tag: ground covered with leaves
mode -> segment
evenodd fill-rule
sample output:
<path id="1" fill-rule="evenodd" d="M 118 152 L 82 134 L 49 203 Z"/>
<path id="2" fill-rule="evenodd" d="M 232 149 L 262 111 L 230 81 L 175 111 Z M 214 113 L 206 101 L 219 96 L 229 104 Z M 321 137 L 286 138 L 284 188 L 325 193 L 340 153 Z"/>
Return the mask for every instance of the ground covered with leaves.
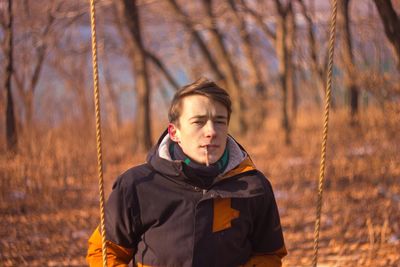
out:
<path id="1" fill-rule="evenodd" d="M 38 140 L 18 156 L 0 156 L 1 197 L 0 206 L 0 266 L 84 266 L 88 238 L 98 223 L 99 219 L 95 147 L 94 140 L 76 137 L 62 130 L 38 134 Z M 318 266 L 400 266 L 400 139 L 398 135 L 400 123 L 396 110 L 365 111 L 356 126 L 350 126 L 345 115 L 341 111 L 332 112 L 328 141 L 326 175 L 324 186 Z M 310 266 L 314 255 L 313 242 L 321 141 L 321 117 L 310 118 L 301 113 L 292 134 L 292 145 L 284 145 L 284 137 L 277 121 L 268 120 L 262 132 L 254 132 L 245 138 L 238 138 L 252 156 L 256 166 L 268 176 L 274 188 L 281 216 L 285 239 L 289 254 L 284 260 L 284 266 Z M 129 143 L 129 129 L 115 137 L 115 133 L 106 134 L 104 148 L 106 196 L 110 191 L 112 182 L 117 175 L 133 165 L 144 161 L 144 154 L 132 154 L 133 145 Z"/>

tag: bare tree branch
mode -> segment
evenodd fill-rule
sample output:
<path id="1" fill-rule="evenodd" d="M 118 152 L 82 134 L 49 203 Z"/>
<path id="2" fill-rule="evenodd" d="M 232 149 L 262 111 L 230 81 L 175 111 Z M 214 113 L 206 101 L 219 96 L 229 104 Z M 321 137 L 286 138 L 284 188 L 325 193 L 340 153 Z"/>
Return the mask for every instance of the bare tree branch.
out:
<path id="1" fill-rule="evenodd" d="M 164 75 L 170 84 L 173 86 L 175 90 L 177 90 L 181 87 L 179 85 L 160 59 L 153 53 L 148 50 L 145 50 L 145 53 L 148 58 L 153 62 Z"/>
<path id="2" fill-rule="evenodd" d="M 183 24 L 193 37 L 211 68 L 216 75 L 218 80 L 225 81 L 225 77 L 223 73 L 220 69 L 214 58 L 208 48 L 206 44 L 201 37 L 199 33 L 192 22 L 189 17 L 177 3 L 176 0 L 168 0 L 173 10 L 178 17 L 179 17 Z"/>
<path id="3" fill-rule="evenodd" d="M 250 8 L 246 5 L 245 0 L 241 0 L 242 6 L 243 6 L 245 11 L 249 13 L 255 20 L 258 25 L 264 33 L 267 36 L 272 39 L 273 42 L 275 42 L 276 38 L 276 33 L 267 26 L 264 22 L 262 16 L 255 11 Z"/>

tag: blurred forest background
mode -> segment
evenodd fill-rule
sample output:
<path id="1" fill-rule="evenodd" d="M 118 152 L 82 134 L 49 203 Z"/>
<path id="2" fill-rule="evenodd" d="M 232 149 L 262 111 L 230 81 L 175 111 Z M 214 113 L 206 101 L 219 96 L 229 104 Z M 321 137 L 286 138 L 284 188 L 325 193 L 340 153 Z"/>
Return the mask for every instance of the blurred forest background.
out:
<path id="1" fill-rule="evenodd" d="M 203 0 L 193 1 L 171 0 L 98 0 L 97 5 L 97 23 L 106 197 L 116 176 L 133 165 L 144 161 L 146 152 L 156 140 L 166 126 L 168 105 L 176 89 L 202 76 L 215 80 L 231 93 L 233 100 L 234 116 L 231 122 L 231 132 L 247 149 L 258 167 L 267 174 L 274 187 L 289 253 L 284 262 L 285 266 L 309 266 L 312 260 L 315 207 L 319 166 L 331 5 L 329 1 L 303 0 Z M 0 0 L 0 82 L 0 266 L 84 266 L 87 240 L 99 221 L 97 171 L 93 97 L 89 1 L 73 0 Z M 400 30 L 400 0 L 338 0 L 338 10 L 333 79 L 333 94 L 327 156 L 327 164 L 320 246 L 319 266 L 400 266 Z"/>

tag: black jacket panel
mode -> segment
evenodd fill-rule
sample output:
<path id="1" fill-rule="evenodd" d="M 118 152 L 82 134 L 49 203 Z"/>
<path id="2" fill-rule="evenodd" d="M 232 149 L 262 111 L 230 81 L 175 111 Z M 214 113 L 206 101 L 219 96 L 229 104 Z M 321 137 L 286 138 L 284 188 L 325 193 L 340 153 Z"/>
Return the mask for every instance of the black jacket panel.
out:
<path id="1" fill-rule="evenodd" d="M 157 266 L 235 266 L 245 264 L 253 253 L 270 253 L 284 246 L 278 211 L 270 183 L 262 174 L 253 168 L 235 168 L 224 177 L 220 177 L 208 190 L 202 190 L 182 172 L 182 162 L 172 161 L 159 157 L 156 147 L 149 155 L 148 163 L 132 168 L 119 177 L 114 185 L 113 190 L 106 205 L 106 221 L 107 239 L 121 246 L 135 249 L 135 261 L 144 265 Z"/>

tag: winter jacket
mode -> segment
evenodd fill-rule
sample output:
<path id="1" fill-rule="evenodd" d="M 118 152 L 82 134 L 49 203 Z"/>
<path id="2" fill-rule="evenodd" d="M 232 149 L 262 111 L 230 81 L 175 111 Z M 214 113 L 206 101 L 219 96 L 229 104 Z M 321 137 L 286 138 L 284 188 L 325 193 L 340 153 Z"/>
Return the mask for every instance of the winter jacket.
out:
<path id="1" fill-rule="evenodd" d="M 281 260 L 286 254 L 282 231 L 278 212 L 271 185 L 262 173 L 257 170 L 243 148 L 232 138 L 228 136 L 227 147 L 229 151 L 229 162 L 224 172 L 215 178 L 213 183 L 208 189 L 202 189 L 196 179 L 185 175 L 183 161 L 171 160 L 168 148 L 170 141 L 168 134 L 164 133 L 155 147 L 150 151 L 146 163 L 129 169 L 117 179 L 105 207 L 107 251 L 108 266 L 126 266 L 133 259 L 136 266 L 158 266 L 179 267 L 194 266 L 198 267 L 213 266 L 223 267 L 228 266 L 281 266 Z M 90 266 L 102 266 L 100 231 L 96 229 L 89 241 L 87 260 Z"/>

